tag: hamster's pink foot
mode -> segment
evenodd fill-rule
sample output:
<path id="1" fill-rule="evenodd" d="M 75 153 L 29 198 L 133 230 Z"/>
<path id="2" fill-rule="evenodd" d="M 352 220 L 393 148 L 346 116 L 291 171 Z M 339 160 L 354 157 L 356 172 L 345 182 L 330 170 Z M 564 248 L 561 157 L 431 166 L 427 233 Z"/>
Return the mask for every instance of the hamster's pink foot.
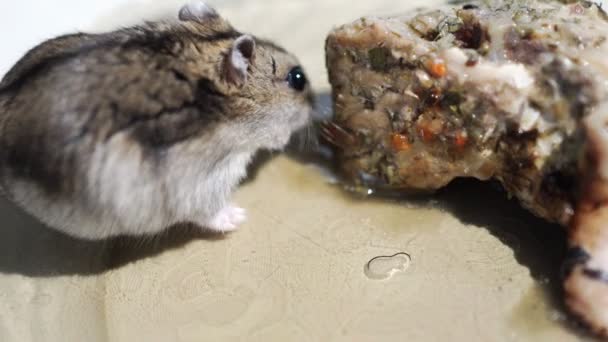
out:
<path id="1" fill-rule="evenodd" d="M 243 223 L 246 219 L 246 213 L 245 209 L 232 205 L 228 205 L 219 211 L 215 216 L 206 226 L 210 229 L 214 231 L 221 232 L 228 232 L 236 230 L 239 224 Z"/>

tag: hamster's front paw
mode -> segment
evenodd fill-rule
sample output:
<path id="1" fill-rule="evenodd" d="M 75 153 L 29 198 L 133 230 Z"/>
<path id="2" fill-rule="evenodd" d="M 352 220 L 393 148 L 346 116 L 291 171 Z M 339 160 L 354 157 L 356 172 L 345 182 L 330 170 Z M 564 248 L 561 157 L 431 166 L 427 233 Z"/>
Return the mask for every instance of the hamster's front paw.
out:
<path id="1" fill-rule="evenodd" d="M 228 205 L 219 211 L 215 216 L 206 226 L 210 229 L 214 231 L 223 232 L 228 232 L 236 230 L 238 225 L 242 223 L 246 220 L 246 213 L 245 209 L 232 205 Z"/>

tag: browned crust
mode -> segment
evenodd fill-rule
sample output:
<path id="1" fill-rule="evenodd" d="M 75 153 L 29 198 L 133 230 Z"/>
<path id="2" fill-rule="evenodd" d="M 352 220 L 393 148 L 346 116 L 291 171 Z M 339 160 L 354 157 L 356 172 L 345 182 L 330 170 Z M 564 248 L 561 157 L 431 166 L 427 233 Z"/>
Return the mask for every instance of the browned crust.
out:
<path id="1" fill-rule="evenodd" d="M 569 240 L 572 247 L 581 252 L 577 255 L 578 260 L 570 260 L 575 263 L 566 277 L 564 287 L 566 298 L 566 303 L 572 312 L 582 319 L 593 332 L 608 339 L 608 261 L 606 257 L 608 250 L 608 180 L 602 173 L 603 166 L 608 164 L 608 140 L 606 136 L 606 113 L 594 113 L 585 124 L 587 143 L 584 158 L 581 165 L 583 185 L 580 198 L 571 226 Z"/>

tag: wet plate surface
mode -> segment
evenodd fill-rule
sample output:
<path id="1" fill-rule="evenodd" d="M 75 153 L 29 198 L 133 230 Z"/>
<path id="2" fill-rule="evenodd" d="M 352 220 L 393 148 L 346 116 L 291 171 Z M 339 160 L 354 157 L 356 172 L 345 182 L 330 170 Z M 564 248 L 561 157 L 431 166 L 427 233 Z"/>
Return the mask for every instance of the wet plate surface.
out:
<path id="1" fill-rule="evenodd" d="M 410 340 L 419 341 L 573 341 L 581 339 L 566 323 L 559 300 L 558 277 L 564 242 L 561 230 L 527 214 L 492 185 L 460 180 L 434 197 L 396 200 L 363 199 L 350 196 L 309 164 L 282 156 L 268 160 L 238 192 L 236 202 L 249 210 L 249 221 L 235 234 L 210 238 L 179 227 L 155 239 L 125 239 L 92 243 L 74 240 L 44 228 L 4 201 L 0 207 L 0 341 L 135 341 L 205 341 L 320 341 Z M 301 55 L 318 90 L 327 89 L 323 63 L 323 38 L 333 24 L 345 22 L 362 14 L 398 12 L 424 2 L 417 1 L 395 5 L 393 1 L 274 1 L 224 1 L 219 9 L 241 29 L 254 30 L 277 40 Z M 82 27 L 56 26 L 56 31 L 114 26 L 117 14 L 127 13 L 130 21 L 137 12 L 150 13 L 150 0 L 123 5 L 115 0 L 99 13 L 87 12 Z M 178 1 L 158 2 L 158 8 L 166 8 Z"/>

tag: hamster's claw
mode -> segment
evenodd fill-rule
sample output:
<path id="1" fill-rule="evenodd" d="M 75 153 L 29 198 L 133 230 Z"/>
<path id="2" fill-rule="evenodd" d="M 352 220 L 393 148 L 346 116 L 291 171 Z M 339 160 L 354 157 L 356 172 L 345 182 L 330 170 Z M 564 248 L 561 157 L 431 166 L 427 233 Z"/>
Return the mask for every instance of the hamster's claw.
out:
<path id="1" fill-rule="evenodd" d="M 325 121 L 320 123 L 322 137 L 328 142 L 333 145 L 340 148 L 352 147 L 357 141 L 356 137 L 337 124 L 333 122 L 329 121 Z"/>
<path id="2" fill-rule="evenodd" d="M 213 231 L 220 232 L 230 232 L 236 230 L 240 224 L 246 220 L 246 213 L 245 209 L 232 205 L 228 205 L 219 211 L 215 216 L 206 226 Z"/>

